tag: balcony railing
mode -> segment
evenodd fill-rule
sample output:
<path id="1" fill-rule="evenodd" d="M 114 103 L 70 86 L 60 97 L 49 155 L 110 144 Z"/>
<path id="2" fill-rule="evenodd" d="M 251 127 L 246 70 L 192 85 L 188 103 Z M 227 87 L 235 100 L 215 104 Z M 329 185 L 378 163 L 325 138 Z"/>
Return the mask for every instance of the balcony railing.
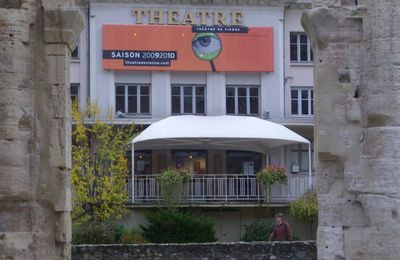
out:
<path id="1" fill-rule="evenodd" d="M 196 175 L 191 178 L 188 184 L 185 194 L 183 194 L 181 204 L 201 204 L 224 203 L 255 203 L 260 204 L 268 202 L 274 204 L 282 203 L 286 203 L 296 199 L 309 189 L 308 175 L 289 175 L 287 184 L 276 184 L 272 186 L 271 197 L 268 201 L 262 186 L 254 176 L 244 175 L 205 175 Z M 160 185 L 156 180 L 156 175 L 138 175 L 128 181 L 128 190 L 131 203 L 136 204 L 156 204 L 163 201 L 160 189 Z M 315 178 L 312 175 L 312 186 L 314 187 Z"/>

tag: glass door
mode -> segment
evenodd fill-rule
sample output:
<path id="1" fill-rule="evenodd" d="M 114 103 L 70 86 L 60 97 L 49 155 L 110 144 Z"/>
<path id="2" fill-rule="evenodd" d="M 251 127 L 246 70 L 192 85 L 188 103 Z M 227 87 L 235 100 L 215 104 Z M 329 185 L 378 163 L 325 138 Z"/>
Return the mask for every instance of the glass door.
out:
<path id="1" fill-rule="evenodd" d="M 180 168 L 187 168 L 191 172 L 194 174 L 206 174 L 207 172 L 207 151 L 198 151 L 178 150 L 173 150 L 172 153 L 172 163 L 173 167 Z"/>

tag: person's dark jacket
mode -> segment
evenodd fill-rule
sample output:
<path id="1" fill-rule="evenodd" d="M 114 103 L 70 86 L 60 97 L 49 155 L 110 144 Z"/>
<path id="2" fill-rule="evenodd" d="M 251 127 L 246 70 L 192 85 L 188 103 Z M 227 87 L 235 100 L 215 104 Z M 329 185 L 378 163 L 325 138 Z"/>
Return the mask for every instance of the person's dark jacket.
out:
<path id="1" fill-rule="evenodd" d="M 292 239 L 292 231 L 291 226 L 286 222 L 284 221 L 280 224 L 276 224 L 271 233 L 270 232 L 269 240 L 286 241 L 291 241 Z"/>

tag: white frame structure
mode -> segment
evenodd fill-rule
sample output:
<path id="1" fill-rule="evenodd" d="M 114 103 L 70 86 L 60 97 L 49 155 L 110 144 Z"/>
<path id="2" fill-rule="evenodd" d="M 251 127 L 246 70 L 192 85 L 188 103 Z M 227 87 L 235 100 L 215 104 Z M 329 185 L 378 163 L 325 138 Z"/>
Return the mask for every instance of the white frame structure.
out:
<path id="1" fill-rule="evenodd" d="M 269 149 L 297 143 L 304 143 L 309 145 L 309 168 L 308 185 L 311 190 L 312 186 L 311 151 L 311 142 L 282 125 L 258 118 L 246 116 L 204 116 L 182 115 L 180 116 L 172 116 L 159 121 L 151 125 L 132 140 L 132 183 L 135 179 L 135 149 L 189 149 L 209 149 L 242 150 L 253 151 L 268 154 Z M 134 187 L 136 185 L 131 185 L 132 190 L 132 194 L 135 194 Z M 134 196 L 132 196 L 132 203 L 134 203 Z"/>
<path id="2" fill-rule="evenodd" d="M 194 205 L 194 204 L 201 205 L 219 204 L 221 203 L 226 204 L 231 203 L 236 205 L 242 203 L 249 205 L 260 205 L 268 199 L 263 191 L 260 183 L 255 176 L 240 174 L 198 174 L 192 176 L 188 182 L 187 190 L 181 199 L 181 204 Z M 134 199 L 135 205 L 142 205 L 158 203 L 163 200 L 159 184 L 157 181 L 157 175 L 136 175 L 133 181 L 128 179 L 128 195 L 130 200 Z M 270 203 L 275 204 L 287 203 L 298 198 L 305 193 L 309 189 L 308 182 L 309 184 L 308 176 L 302 175 L 289 175 L 286 184 L 273 184 L 271 191 Z M 316 176 L 312 176 L 313 182 Z"/>

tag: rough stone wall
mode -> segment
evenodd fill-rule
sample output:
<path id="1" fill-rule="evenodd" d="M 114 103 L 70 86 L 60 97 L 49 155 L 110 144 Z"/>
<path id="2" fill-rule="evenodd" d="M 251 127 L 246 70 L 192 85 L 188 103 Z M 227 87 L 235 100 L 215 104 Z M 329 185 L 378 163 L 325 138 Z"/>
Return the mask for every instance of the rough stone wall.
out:
<path id="1" fill-rule="evenodd" d="M 70 204 L 69 171 L 70 167 L 69 68 L 70 50 L 75 47 L 77 34 L 83 29 L 83 21 L 79 12 L 73 8 L 74 1 L 50 0 L 0 0 L 0 259 L 70 259 Z"/>
<path id="2" fill-rule="evenodd" d="M 315 123 L 315 135 L 319 213 L 319 223 L 317 235 L 318 259 L 350 259 L 354 260 L 383 259 L 400 259 L 400 91 L 400 0 L 313 0 L 313 9 L 303 12 L 302 23 L 312 42 L 314 50 Z"/>
<path id="3" fill-rule="evenodd" d="M 312 260 L 316 259 L 316 246 L 314 241 L 304 241 L 302 242 L 265 242 L 243 243 L 217 243 L 195 244 L 154 244 L 132 245 L 81 245 L 72 247 L 72 260 L 111 260 L 130 259 L 153 260 L 196 260 L 201 259 L 205 260 L 210 259 L 228 259 L 232 260 L 236 259 L 259 260 L 264 259 L 287 260 Z"/>

